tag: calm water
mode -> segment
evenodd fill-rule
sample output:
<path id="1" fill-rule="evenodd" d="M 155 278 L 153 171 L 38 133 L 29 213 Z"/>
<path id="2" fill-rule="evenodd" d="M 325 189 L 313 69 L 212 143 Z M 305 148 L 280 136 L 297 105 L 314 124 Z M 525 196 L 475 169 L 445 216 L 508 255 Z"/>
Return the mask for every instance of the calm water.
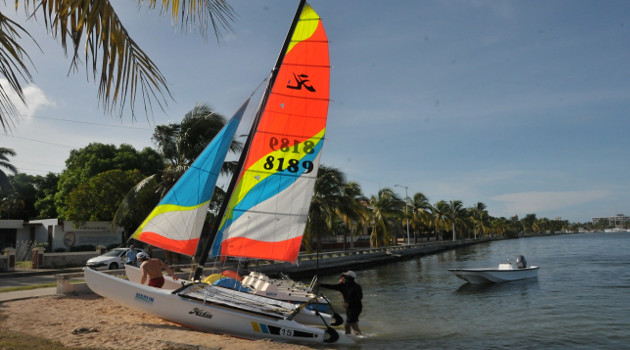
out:
<path id="1" fill-rule="evenodd" d="M 371 269 L 358 271 L 358 280 L 364 290 L 364 310 L 359 324 L 368 338 L 350 349 L 614 349 L 630 349 L 630 233 L 581 234 L 527 238 L 486 243 Z M 541 266 L 537 279 L 481 287 L 468 284 L 449 273 L 448 268 L 477 267 L 492 267 L 519 254 L 525 255 L 528 264 Z M 342 311 L 340 294 L 333 291 L 326 291 L 338 311 Z M 325 282 L 335 282 L 337 276 L 325 276 L 320 279 Z"/>

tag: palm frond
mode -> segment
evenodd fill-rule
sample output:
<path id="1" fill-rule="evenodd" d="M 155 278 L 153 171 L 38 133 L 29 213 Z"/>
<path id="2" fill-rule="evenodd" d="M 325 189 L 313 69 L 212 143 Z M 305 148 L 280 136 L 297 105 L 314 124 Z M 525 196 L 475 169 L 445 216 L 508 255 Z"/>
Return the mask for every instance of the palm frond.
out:
<path id="1" fill-rule="evenodd" d="M 152 175 L 147 177 L 131 188 L 122 200 L 112 220 L 110 229 L 111 228 L 113 232 L 118 227 L 126 227 L 125 223 L 131 218 L 144 218 L 157 203 L 160 197 L 156 192 L 158 185 L 158 179 L 157 175 Z"/>
<path id="2" fill-rule="evenodd" d="M 35 41 L 25 29 L 17 23 L 0 13 L 0 48 L 0 75 L 7 79 L 9 88 L 14 91 L 22 102 L 26 103 L 22 88 L 21 81 L 31 82 L 32 78 L 27 65 L 32 65 L 32 61 L 19 42 L 23 35 L 27 36 Z M 18 111 L 16 106 L 5 89 L 5 86 L 0 85 L 0 123 L 4 131 L 8 131 L 12 128 L 14 119 L 18 117 Z"/>
<path id="3" fill-rule="evenodd" d="M 109 0 L 28 0 L 26 4 L 34 7 L 34 14 L 39 11 L 43 13 L 46 26 L 53 36 L 61 40 L 62 47 L 67 50 L 69 40 L 74 51 L 70 70 L 77 70 L 82 55 L 85 59 L 86 69 L 91 72 L 95 80 L 100 73 L 98 95 L 99 103 L 107 113 L 116 112 L 121 117 L 128 106 L 133 120 L 136 115 L 136 104 L 141 103 L 147 115 L 152 114 L 154 104 L 164 111 L 169 101 L 173 99 L 165 78 L 155 64 L 131 37 L 121 22 Z M 218 38 L 221 28 L 229 29 L 229 22 L 234 19 L 234 10 L 223 0 L 196 0 L 192 1 L 164 0 L 160 3 L 163 10 L 170 10 L 175 23 L 181 18 L 182 26 L 198 27 L 203 34 L 207 29 L 207 23 L 211 22 Z M 145 2 L 152 8 L 156 6 L 157 0 L 149 0 Z M 83 55 L 79 52 L 83 38 L 86 42 Z M 139 4 L 146 3 L 140 0 Z"/>

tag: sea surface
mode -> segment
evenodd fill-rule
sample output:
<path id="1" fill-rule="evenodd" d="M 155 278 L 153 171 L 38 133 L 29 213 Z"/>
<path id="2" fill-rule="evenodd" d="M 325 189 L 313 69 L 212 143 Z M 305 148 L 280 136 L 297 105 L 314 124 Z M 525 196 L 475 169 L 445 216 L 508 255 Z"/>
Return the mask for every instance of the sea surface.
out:
<path id="1" fill-rule="evenodd" d="M 624 349 L 630 349 L 630 233 L 584 233 L 514 239 L 489 242 L 374 268 L 356 271 L 364 292 L 364 310 L 360 318 L 360 326 L 367 337 L 348 349 Z M 541 266 L 536 279 L 482 286 L 471 285 L 451 274 L 447 269 L 471 267 L 493 267 L 518 255 L 524 255 L 529 265 Z M 344 315 L 340 293 L 322 289 L 335 305 L 336 311 Z M 333 283 L 337 281 L 337 276 L 320 276 L 322 282 Z"/>

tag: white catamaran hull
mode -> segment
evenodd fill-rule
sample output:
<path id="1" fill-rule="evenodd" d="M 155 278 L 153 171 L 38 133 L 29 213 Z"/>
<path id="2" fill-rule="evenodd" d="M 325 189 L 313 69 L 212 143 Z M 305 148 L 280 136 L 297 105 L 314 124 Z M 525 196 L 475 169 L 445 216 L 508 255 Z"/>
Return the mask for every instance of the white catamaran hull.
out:
<path id="1" fill-rule="evenodd" d="M 295 316 L 295 320 L 301 323 L 309 325 L 322 325 L 322 318 L 327 324 L 331 323 L 332 315 L 325 313 L 315 313 L 310 309 L 304 308 Z M 282 302 L 283 300 L 277 298 L 273 298 L 250 293 L 231 290 L 231 293 L 235 295 L 241 295 L 241 299 L 247 299 L 255 302 L 259 304 L 265 304 Z M 142 274 L 139 268 L 134 266 L 126 265 L 125 268 L 126 276 L 129 281 L 140 284 Z M 161 289 L 166 290 L 173 291 L 182 287 L 182 280 L 175 281 L 171 276 L 166 275 L 164 276 L 165 282 Z M 217 286 L 216 288 L 222 288 L 224 287 Z M 332 324 L 337 326 L 337 323 Z M 242 293 L 246 294 L 244 297 Z M 282 304 L 286 306 L 283 302 Z"/>
<path id="2" fill-rule="evenodd" d="M 205 300 L 183 296 L 173 291 L 142 285 L 97 271 L 86 268 L 84 274 L 87 285 L 96 293 L 131 308 L 151 314 L 193 329 L 232 335 L 249 339 L 268 339 L 292 342 L 354 344 L 351 338 L 330 328 L 309 326 L 297 321 L 298 317 L 292 319 L 254 308 L 242 308 L 215 302 L 211 297 Z"/>
<path id="3" fill-rule="evenodd" d="M 499 283 L 532 278 L 536 278 L 539 267 L 537 266 L 531 266 L 526 268 L 516 269 L 478 268 L 464 269 L 450 269 L 449 271 L 460 278 L 474 284 L 489 283 Z"/>
<path id="4" fill-rule="evenodd" d="M 247 293 L 262 296 L 269 298 L 288 302 L 296 304 L 311 303 L 306 307 L 308 309 L 330 314 L 332 310 L 329 302 L 325 299 L 321 297 L 317 297 L 317 302 L 314 302 L 315 294 L 309 291 L 308 287 L 298 282 L 280 279 L 272 279 L 262 273 L 252 272 L 249 275 L 245 276 L 241 282 L 243 286 L 248 289 Z M 128 280 L 139 284 L 141 280 L 141 272 L 139 268 L 131 265 L 125 265 L 125 272 Z M 165 283 L 162 289 L 176 290 L 182 286 L 181 280 L 177 281 L 173 280 L 171 276 L 165 275 Z"/>

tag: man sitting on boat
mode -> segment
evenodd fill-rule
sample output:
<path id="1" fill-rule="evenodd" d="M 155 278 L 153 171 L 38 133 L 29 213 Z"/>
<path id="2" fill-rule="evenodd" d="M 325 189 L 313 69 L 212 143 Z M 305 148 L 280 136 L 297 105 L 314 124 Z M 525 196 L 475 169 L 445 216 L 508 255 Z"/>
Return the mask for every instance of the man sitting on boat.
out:
<path id="1" fill-rule="evenodd" d="M 141 264 L 140 269 L 142 273 L 142 277 L 140 283 L 144 284 L 148 276 L 149 280 L 148 285 L 155 287 L 160 288 L 164 285 L 165 281 L 162 273 L 162 269 L 165 269 L 174 280 L 178 279 L 173 270 L 169 267 L 161 260 L 154 258 L 150 258 L 145 252 L 139 252 L 136 257 Z"/>

